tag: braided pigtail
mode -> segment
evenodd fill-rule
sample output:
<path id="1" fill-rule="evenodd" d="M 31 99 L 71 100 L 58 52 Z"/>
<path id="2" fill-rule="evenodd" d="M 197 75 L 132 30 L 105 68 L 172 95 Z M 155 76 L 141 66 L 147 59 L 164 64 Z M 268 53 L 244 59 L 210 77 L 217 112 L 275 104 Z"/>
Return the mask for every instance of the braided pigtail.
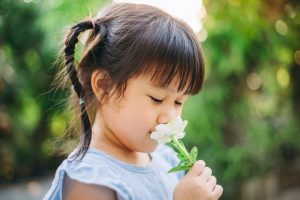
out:
<path id="1" fill-rule="evenodd" d="M 77 71 L 76 71 L 74 62 L 75 62 L 74 56 L 76 43 L 78 42 L 78 38 L 79 34 L 89 29 L 92 29 L 96 27 L 92 21 L 83 21 L 72 27 L 65 41 L 65 47 L 64 51 L 65 55 L 65 64 L 67 72 L 71 80 L 71 82 L 76 93 L 79 99 L 79 103 L 81 108 L 81 118 L 83 130 L 83 133 L 81 134 L 79 147 L 74 157 L 76 157 L 80 155 L 82 155 L 82 159 L 85 154 L 90 144 L 91 140 L 91 126 L 88 114 L 85 103 L 84 97 L 84 93 L 82 85 L 79 81 L 79 80 L 77 76 Z"/>

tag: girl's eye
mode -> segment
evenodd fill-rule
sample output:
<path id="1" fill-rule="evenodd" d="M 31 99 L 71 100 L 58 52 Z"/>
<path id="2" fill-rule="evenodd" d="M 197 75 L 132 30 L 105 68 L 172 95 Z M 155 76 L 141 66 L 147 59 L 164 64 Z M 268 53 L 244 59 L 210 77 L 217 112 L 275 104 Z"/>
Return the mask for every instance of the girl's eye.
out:
<path id="1" fill-rule="evenodd" d="M 177 101 L 175 102 L 176 106 L 182 106 L 182 103 Z"/>
<path id="2" fill-rule="evenodd" d="M 155 104 L 159 104 L 162 103 L 163 100 L 157 99 L 151 96 L 149 96 L 151 99 Z"/>

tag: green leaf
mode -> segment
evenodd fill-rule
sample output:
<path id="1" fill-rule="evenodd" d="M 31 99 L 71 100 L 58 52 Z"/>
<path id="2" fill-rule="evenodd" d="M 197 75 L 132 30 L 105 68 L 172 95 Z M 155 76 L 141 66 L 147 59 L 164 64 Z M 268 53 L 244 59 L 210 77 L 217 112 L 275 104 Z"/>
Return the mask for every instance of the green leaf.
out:
<path id="1" fill-rule="evenodd" d="M 184 147 L 185 147 L 184 143 L 180 140 L 178 140 L 179 143 Z"/>
<path id="2" fill-rule="evenodd" d="M 177 156 L 182 162 L 182 160 L 186 160 L 185 155 L 180 152 L 178 154 L 177 152 Z"/>
<path id="3" fill-rule="evenodd" d="M 180 166 L 187 166 L 191 164 L 187 161 L 185 160 L 181 160 L 183 161 L 179 161 L 181 162 L 177 165 Z"/>
<path id="4" fill-rule="evenodd" d="M 192 167 L 188 166 L 177 166 L 173 168 L 168 171 L 168 173 L 170 173 L 184 170 L 188 170 Z"/>
<path id="5" fill-rule="evenodd" d="M 192 159 L 193 163 L 196 162 L 198 153 L 198 151 L 197 147 L 194 146 L 191 151 L 190 154 L 190 158 Z"/>
<path id="6" fill-rule="evenodd" d="M 176 145 L 172 142 L 170 142 L 166 144 L 172 148 L 177 151 Z"/>

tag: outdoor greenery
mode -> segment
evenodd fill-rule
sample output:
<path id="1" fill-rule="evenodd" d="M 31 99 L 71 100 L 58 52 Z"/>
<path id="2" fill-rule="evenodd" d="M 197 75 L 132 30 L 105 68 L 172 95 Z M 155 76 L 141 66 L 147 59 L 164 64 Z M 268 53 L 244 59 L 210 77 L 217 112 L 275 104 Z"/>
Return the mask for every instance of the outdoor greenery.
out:
<path id="1" fill-rule="evenodd" d="M 300 156 L 300 34 L 300 2 L 296 0 L 261 1 L 251 0 L 204 0 L 207 15 L 204 19 L 204 29 L 199 33 L 206 59 L 206 77 L 204 86 L 200 94 L 191 98 L 187 104 L 183 117 L 188 120 L 187 135 L 184 140 L 189 148 L 198 146 L 198 159 L 204 159 L 225 189 L 223 199 L 233 199 L 238 190 L 239 183 L 284 165 L 288 161 L 295 159 Z M 67 95 L 65 91 L 54 90 L 51 84 L 58 66 L 53 64 L 61 47 L 61 42 L 68 27 L 85 17 L 96 13 L 108 1 L 92 0 L 0 0 L 0 184 L 15 181 L 26 177 L 41 176 L 56 168 L 65 156 L 57 153 L 62 147 L 63 135 L 67 127 L 68 115 L 64 110 Z"/>
<path id="2" fill-rule="evenodd" d="M 299 44 L 300 40 L 300 5 L 298 1 L 254 1 L 250 0 L 242 1 L 230 1 L 205 1 L 208 15 L 205 25 L 208 35 L 207 39 L 203 44 L 207 59 L 207 67 L 206 80 L 202 93 L 193 99 L 185 113 L 190 122 L 189 132 L 191 136 L 187 138 L 190 144 L 197 143 L 200 157 L 207 161 L 226 188 L 225 196 L 232 200 L 231 194 L 235 193 L 240 182 L 255 176 L 260 175 L 273 168 L 277 168 L 285 164 L 286 160 L 292 160 L 299 156 L 300 150 L 300 120 L 299 116 L 300 80 Z"/>

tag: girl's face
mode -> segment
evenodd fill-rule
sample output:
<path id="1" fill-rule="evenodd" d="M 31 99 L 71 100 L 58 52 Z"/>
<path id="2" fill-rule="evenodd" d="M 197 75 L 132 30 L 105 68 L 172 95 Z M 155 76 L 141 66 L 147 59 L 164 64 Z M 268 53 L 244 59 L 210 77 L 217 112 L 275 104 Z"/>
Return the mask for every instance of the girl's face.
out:
<path id="1" fill-rule="evenodd" d="M 121 147 L 131 151 L 150 153 L 156 149 L 157 145 L 156 141 L 152 140 L 150 137 L 150 133 L 155 130 L 156 125 L 168 122 L 177 116 L 181 116 L 183 105 L 189 96 L 184 94 L 185 90 L 177 92 L 178 84 L 175 77 L 168 87 L 162 88 L 155 85 L 150 80 L 151 76 L 141 75 L 136 78 L 133 78 L 128 81 L 126 89 L 124 93 L 124 98 L 116 99 L 116 95 L 114 95 L 108 100 L 102 104 L 100 112 L 101 112 L 103 121 L 102 129 L 104 134 L 113 134 L 115 139 L 114 143 L 116 143 Z"/>

